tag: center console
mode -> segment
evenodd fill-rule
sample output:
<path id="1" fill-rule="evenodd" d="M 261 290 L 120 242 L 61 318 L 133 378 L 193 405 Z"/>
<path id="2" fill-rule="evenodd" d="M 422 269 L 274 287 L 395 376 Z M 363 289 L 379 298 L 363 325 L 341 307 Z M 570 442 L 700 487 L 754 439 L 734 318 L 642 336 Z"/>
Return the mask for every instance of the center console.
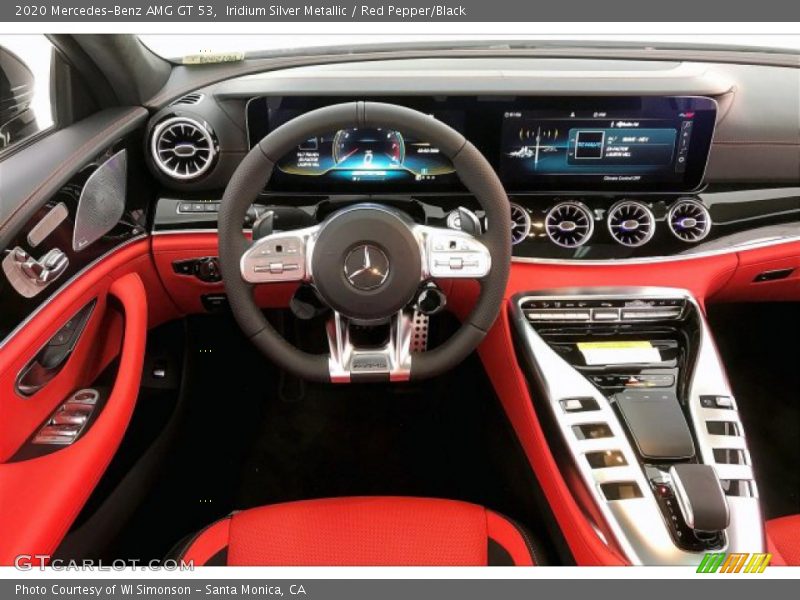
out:
<path id="1" fill-rule="evenodd" d="M 738 410 L 701 309 L 687 291 L 668 288 L 594 288 L 539 291 L 514 297 L 512 311 L 517 348 L 533 389 L 534 401 L 562 473 L 599 535 L 616 547 L 634 564 L 659 565 L 697 565 L 705 552 L 761 552 L 764 547 L 763 523 L 751 461 Z"/>

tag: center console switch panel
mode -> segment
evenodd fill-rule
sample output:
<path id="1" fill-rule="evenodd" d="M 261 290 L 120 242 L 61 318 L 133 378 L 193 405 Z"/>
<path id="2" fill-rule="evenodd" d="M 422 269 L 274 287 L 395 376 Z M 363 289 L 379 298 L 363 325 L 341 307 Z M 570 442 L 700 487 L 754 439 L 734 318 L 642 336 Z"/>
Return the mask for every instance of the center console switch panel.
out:
<path id="1" fill-rule="evenodd" d="M 679 319 L 683 316 L 686 304 L 684 299 L 676 298 L 665 298 L 643 299 L 636 298 L 604 299 L 592 298 L 572 299 L 528 298 L 522 301 L 520 306 L 528 320 L 535 323 L 601 323 L 662 321 Z"/>

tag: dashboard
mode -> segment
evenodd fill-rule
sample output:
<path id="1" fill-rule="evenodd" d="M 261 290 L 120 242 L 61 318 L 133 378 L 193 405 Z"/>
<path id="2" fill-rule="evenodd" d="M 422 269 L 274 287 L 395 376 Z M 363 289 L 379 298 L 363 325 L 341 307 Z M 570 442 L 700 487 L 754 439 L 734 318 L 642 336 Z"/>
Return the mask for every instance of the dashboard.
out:
<path id="1" fill-rule="evenodd" d="M 328 105 L 355 100 L 391 102 L 424 112 L 458 130 L 483 153 L 501 179 L 511 202 L 515 261 L 576 262 L 642 260 L 729 252 L 736 247 L 777 243 L 800 236 L 800 73 L 788 67 L 671 61 L 475 57 L 386 60 L 305 66 L 249 75 L 198 88 L 152 114 L 145 136 L 151 168 L 163 186 L 154 219 L 155 232 L 214 229 L 219 200 L 235 168 L 256 142 L 297 115 Z M 459 228 L 464 215 L 479 227 L 487 227 L 483 213 L 437 147 L 404 131 L 352 127 L 320 133 L 303 142 L 279 160 L 251 216 L 254 221 L 267 210 L 275 215 L 275 227 L 282 230 L 312 225 L 346 204 L 368 199 L 396 207 L 428 225 Z M 197 150 L 190 156 L 180 156 L 186 143 Z"/>
<path id="2" fill-rule="evenodd" d="M 717 115 L 717 104 L 712 98 L 669 96 L 653 97 L 525 98 L 505 99 L 459 96 L 455 97 L 379 97 L 366 99 L 409 106 L 431 115 L 462 133 L 492 162 L 508 192 L 567 191 L 591 191 L 613 192 L 653 190 L 688 193 L 702 184 Z M 463 190 L 451 164 L 434 145 L 401 131 L 349 128 L 317 135 L 298 145 L 295 151 L 280 160 L 268 188 L 277 192 L 324 191 L 329 193 L 400 192 L 423 192 Z M 251 145 L 294 117 L 322 106 L 347 101 L 353 98 L 271 97 L 255 97 L 247 103 L 248 137 Z"/>

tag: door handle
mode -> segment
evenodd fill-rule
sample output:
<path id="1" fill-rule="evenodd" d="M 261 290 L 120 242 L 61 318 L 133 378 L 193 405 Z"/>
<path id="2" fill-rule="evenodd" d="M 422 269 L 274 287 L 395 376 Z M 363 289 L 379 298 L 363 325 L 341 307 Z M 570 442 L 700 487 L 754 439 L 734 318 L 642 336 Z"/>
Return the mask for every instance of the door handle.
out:
<path id="1" fill-rule="evenodd" d="M 28 397 L 34 394 L 46 385 L 60 372 L 76 345 L 96 305 L 96 300 L 92 300 L 74 315 L 60 328 L 25 366 L 18 375 L 16 385 L 17 392 L 24 397 Z"/>

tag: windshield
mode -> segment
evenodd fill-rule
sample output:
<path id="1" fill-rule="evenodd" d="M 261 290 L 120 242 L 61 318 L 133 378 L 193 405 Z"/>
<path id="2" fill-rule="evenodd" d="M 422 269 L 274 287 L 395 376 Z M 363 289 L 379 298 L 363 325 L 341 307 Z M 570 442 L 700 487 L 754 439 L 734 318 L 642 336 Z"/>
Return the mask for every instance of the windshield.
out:
<path id="1" fill-rule="evenodd" d="M 179 60 L 185 56 L 206 53 L 240 53 L 247 54 L 295 51 L 307 48 L 338 46 L 345 52 L 354 51 L 359 45 L 417 43 L 458 44 L 502 41 L 507 43 L 516 42 L 529 44 L 596 45 L 676 45 L 701 49 L 713 46 L 744 50 L 762 50 L 799 52 L 800 48 L 800 35 L 789 34 L 757 35 L 669 35 L 665 34 L 643 35 L 473 35 L 382 35 L 349 33 L 345 35 L 294 34 L 287 35 L 139 35 L 140 39 L 153 51 L 163 57 L 173 60 Z"/>

